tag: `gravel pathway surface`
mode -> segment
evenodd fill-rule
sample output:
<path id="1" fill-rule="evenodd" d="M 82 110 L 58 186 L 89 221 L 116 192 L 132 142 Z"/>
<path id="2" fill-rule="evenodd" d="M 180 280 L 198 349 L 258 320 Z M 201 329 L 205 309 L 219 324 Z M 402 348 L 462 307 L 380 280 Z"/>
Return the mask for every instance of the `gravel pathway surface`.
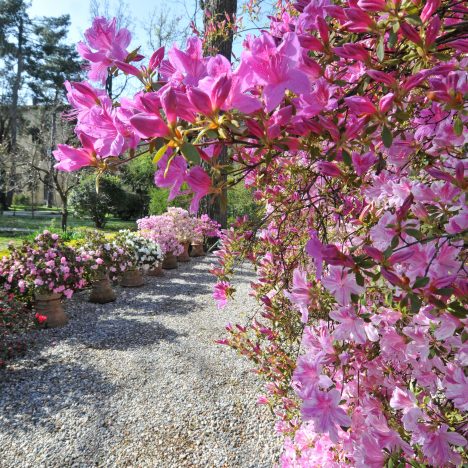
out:
<path id="1" fill-rule="evenodd" d="M 87 303 L 87 291 L 76 295 L 66 306 L 71 321 L 65 328 L 30 332 L 34 341 L 27 355 L 0 372 L 0 467 L 65 467 L 112 466 L 139 467 L 271 467 L 276 461 L 281 443 L 273 434 L 273 419 L 268 410 L 255 404 L 261 384 L 250 370 L 249 363 L 229 348 L 215 344 L 214 340 L 222 338 L 226 322 L 240 320 L 256 306 L 248 294 L 248 285 L 252 273 L 245 271 L 237 283 L 238 299 L 222 311 L 217 311 L 211 296 L 213 279 L 208 270 L 212 259 L 205 257 L 179 266 L 178 270 L 169 270 L 163 278 L 147 278 L 146 286 L 136 289 L 117 288 L 118 300 L 105 306 Z"/>

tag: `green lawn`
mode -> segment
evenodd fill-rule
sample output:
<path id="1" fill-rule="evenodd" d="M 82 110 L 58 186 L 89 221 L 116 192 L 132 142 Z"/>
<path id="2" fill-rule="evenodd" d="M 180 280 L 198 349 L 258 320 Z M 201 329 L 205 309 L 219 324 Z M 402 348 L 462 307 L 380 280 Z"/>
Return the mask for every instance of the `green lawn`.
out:
<path id="1" fill-rule="evenodd" d="M 30 216 L 10 216 L 0 215 L 0 228 L 18 228 L 31 230 L 31 232 L 23 232 L 5 231 L 0 229 L 0 255 L 2 255 L 7 248 L 9 241 L 19 245 L 24 239 L 32 239 L 38 233 L 46 229 L 50 230 L 54 232 L 61 233 L 60 222 L 60 216 L 45 216 L 41 217 L 37 216 L 33 218 Z M 135 221 L 125 221 L 114 218 L 109 218 L 103 232 L 115 232 L 121 229 L 135 229 L 136 225 Z M 78 231 L 82 228 L 94 228 L 92 221 L 88 219 L 82 219 L 70 216 L 68 220 L 68 225 L 69 235 L 73 234 L 74 231 Z"/>

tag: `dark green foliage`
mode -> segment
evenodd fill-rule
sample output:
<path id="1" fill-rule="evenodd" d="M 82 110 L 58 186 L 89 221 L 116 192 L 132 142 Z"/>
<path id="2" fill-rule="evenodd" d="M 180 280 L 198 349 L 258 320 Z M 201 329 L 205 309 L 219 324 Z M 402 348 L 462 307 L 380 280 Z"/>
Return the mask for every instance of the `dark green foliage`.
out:
<path id="1" fill-rule="evenodd" d="M 126 192 L 125 203 L 124 201 L 123 205 L 117 208 L 116 214 L 120 219 L 125 220 L 136 219 L 145 215 L 145 207 L 142 202 L 142 197 L 139 195 L 134 193 Z"/>
<path id="2" fill-rule="evenodd" d="M 238 216 L 248 215 L 251 220 L 255 220 L 259 218 L 259 205 L 255 203 L 252 192 L 245 187 L 243 183 L 239 183 L 228 190 L 228 202 L 227 207 L 228 225 L 232 224 Z"/>
<path id="3" fill-rule="evenodd" d="M 70 205 L 75 214 L 81 217 L 87 216 L 91 218 L 97 228 L 103 228 L 106 223 L 106 217 L 110 214 L 116 214 L 125 207 L 127 196 L 118 177 L 106 175 L 99 178 L 99 193 L 96 192 L 96 175 L 91 175 L 82 179 L 77 187 L 72 191 L 70 198 Z"/>

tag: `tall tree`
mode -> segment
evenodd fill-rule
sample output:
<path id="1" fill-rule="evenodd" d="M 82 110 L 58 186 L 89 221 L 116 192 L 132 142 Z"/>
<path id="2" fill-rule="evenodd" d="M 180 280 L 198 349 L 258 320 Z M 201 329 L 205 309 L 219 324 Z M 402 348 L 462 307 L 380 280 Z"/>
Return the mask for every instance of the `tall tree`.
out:
<path id="1" fill-rule="evenodd" d="M 27 12 L 29 2 L 22 0 L 0 0 L 0 57 L 3 61 L 6 69 L 14 69 L 11 88 L 11 101 L 9 105 L 9 136 L 6 155 L 9 159 L 7 172 L 2 178 L 1 203 L 5 209 L 11 204 L 14 190 L 12 188 L 17 177 L 18 139 L 19 116 L 18 111 L 20 91 L 24 75 L 25 58 L 30 52 L 31 45 L 28 39 L 30 33 L 31 21 Z"/>
<path id="2" fill-rule="evenodd" d="M 35 146 L 39 148 L 39 157 L 33 163 L 38 176 L 46 188 L 46 202 L 49 207 L 55 203 L 54 197 L 56 193 L 60 197 L 62 212 L 62 229 L 66 230 L 68 215 L 68 197 L 71 190 L 77 182 L 77 178 L 68 176 L 58 172 L 54 167 L 56 162 L 52 154 L 58 142 L 65 142 L 73 137 L 72 130 L 62 123 L 60 127 L 62 131 L 59 135 L 58 123 L 60 119 L 60 114 L 66 109 L 64 97 L 65 88 L 64 83 L 67 79 L 73 81 L 80 78 L 82 68 L 80 59 L 73 46 L 67 44 L 66 40 L 70 24 L 70 19 L 68 15 L 57 17 L 46 17 L 38 19 L 34 25 L 33 30 L 35 37 L 35 45 L 34 53 L 29 56 L 26 63 L 28 78 L 27 84 L 32 94 L 33 103 L 41 108 L 42 118 L 36 133 Z"/>
<path id="3" fill-rule="evenodd" d="M 64 102 L 64 83 L 67 78 L 72 81 L 80 78 L 81 63 L 74 47 L 69 45 L 65 42 L 70 24 L 70 19 L 68 15 L 58 17 L 46 17 L 39 19 L 33 27 L 36 40 L 36 46 L 33 53 L 27 59 L 26 66 L 28 73 L 28 85 L 33 95 L 33 104 L 45 107 L 50 121 L 50 132 L 45 157 L 48 174 L 46 181 L 47 192 L 46 201 L 49 207 L 53 206 L 55 190 L 61 195 L 62 191 L 56 184 L 57 179 L 54 168 L 55 160 L 51 154 L 57 143 L 57 114 L 65 109 Z"/>
<path id="4" fill-rule="evenodd" d="M 205 47 L 206 52 L 213 55 L 218 54 L 224 55 L 231 62 L 234 31 L 230 28 L 224 28 L 216 34 L 216 26 L 223 24 L 228 19 L 233 20 L 237 11 L 237 0 L 200 0 L 200 5 L 204 13 Z M 223 187 L 220 196 L 215 198 L 212 204 L 207 207 L 207 211 L 211 217 L 219 222 L 223 228 L 227 228 L 227 175 L 225 169 L 222 167 L 218 182 Z M 228 159 L 227 150 L 224 148 L 219 157 L 220 166 L 227 164 Z"/>

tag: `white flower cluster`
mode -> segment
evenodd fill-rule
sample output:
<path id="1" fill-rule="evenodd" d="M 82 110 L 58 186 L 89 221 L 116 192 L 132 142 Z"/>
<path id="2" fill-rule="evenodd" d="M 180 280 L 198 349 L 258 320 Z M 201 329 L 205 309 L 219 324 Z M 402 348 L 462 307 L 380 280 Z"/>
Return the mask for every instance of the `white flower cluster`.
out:
<path id="1" fill-rule="evenodd" d="M 134 260 L 136 266 L 140 267 L 158 265 L 163 259 L 163 255 L 159 244 L 150 239 L 141 236 L 134 232 L 127 230 L 120 230 L 115 241 L 120 244 Z"/>

